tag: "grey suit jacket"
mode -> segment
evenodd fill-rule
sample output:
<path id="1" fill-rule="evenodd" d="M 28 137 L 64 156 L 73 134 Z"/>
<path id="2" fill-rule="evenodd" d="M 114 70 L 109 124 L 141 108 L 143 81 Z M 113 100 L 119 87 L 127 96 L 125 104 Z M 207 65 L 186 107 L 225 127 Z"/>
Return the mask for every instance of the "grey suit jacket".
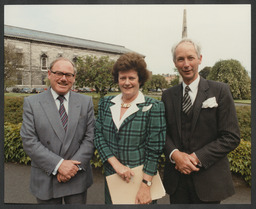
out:
<path id="1" fill-rule="evenodd" d="M 227 158 L 227 154 L 238 146 L 240 141 L 240 135 L 234 102 L 229 88 L 226 84 L 214 81 L 206 80 L 201 77 L 200 80 L 196 99 L 194 103 L 193 112 L 193 119 L 191 127 L 191 134 L 189 138 L 189 146 L 185 149 L 188 154 L 195 152 L 195 153 L 201 162 L 203 167 L 197 172 L 191 173 L 197 194 L 202 201 L 219 201 L 224 199 L 233 194 L 234 194 L 234 190 L 231 175 L 229 168 L 229 163 Z M 163 94 L 162 99 L 165 105 L 166 113 L 167 130 L 165 150 L 165 154 L 167 158 L 167 162 L 165 167 L 164 180 L 164 184 L 168 194 L 173 194 L 177 187 L 181 173 L 175 169 L 175 165 L 169 161 L 168 157 L 174 149 L 185 150 L 181 141 L 181 111 L 182 89 L 182 85 L 178 85 L 167 90 Z M 206 100 L 215 96 L 218 107 L 210 108 L 202 108 L 202 103 Z"/>
<path id="2" fill-rule="evenodd" d="M 93 105 L 91 97 L 71 92 L 70 93 L 68 119 L 68 126 L 65 134 L 56 105 L 50 90 L 50 89 L 37 95 L 29 96 L 24 99 L 23 110 L 23 121 L 20 133 L 23 141 L 23 146 L 26 153 L 28 154 L 32 161 L 31 166 L 31 177 L 30 186 L 32 194 L 33 194 L 40 199 L 45 200 L 84 192 L 92 183 L 92 172 L 90 164 L 90 160 L 93 154 L 94 150 L 93 140 L 94 136 L 94 114 Z M 52 175 L 53 170 L 62 158 L 66 160 L 77 160 L 81 162 L 82 170 L 77 173 L 71 180 L 65 183 L 58 183 L 56 176 Z"/>

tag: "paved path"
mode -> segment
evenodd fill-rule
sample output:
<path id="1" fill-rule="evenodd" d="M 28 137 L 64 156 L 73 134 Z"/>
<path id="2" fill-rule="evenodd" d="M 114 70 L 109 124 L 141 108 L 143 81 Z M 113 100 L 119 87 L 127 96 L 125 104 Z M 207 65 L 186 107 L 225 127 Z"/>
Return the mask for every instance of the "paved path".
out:
<path id="1" fill-rule="evenodd" d="M 4 203 L 36 203 L 34 196 L 30 194 L 29 188 L 30 166 L 21 165 L 17 164 L 9 163 L 5 163 L 4 170 L 4 180 L 5 184 L 4 191 Z M 222 202 L 222 204 L 251 204 L 251 190 L 242 179 L 236 176 L 233 176 L 233 180 L 236 190 L 236 194 Z M 94 170 L 94 184 L 89 188 L 88 193 L 88 204 L 104 204 L 104 179 L 102 175 L 100 170 Z M 167 195 L 160 200 L 158 200 L 158 204 L 169 204 L 168 195 Z"/>

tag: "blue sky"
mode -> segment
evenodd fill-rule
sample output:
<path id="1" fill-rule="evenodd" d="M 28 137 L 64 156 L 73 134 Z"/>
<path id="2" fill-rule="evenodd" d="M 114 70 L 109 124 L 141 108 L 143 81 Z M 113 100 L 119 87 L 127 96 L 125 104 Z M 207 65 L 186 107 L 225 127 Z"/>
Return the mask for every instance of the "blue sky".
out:
<path id="1" fill-rule="evenodd" d="M 164 5 L 151 5 L 5 5 L 4 10 L 4 23 L 9 25 L 76 37 L 103 42 L 121 45 L 127 48 L 145 55 L 148 68 L 154 74 L 173 73 L 174 65 L 172 61 L 171 48 L 174 43 L 178 42 L 181 38 L 183 15 L 183 10 L 187 9 L 187 15 L 188 37 L 194 39 L 200 43 L 202 47 L 203 60 L 200 69 L 206 66 L 213 66 L 218 60 L 235 59 L 241 62 L 250 75 L 251 67 L 251 10 L 250 5 L 242 4 L 198 5 L 200 4 L 188 5 L 174 5 L 170 4 Z"/>

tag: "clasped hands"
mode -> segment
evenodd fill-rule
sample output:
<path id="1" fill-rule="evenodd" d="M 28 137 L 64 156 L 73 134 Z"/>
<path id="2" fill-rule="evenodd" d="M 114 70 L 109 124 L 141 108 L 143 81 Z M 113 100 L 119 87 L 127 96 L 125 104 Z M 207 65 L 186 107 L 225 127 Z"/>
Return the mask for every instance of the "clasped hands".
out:
<path id="1" fill-rule="evenodd" d="M 81 162 L 74 160 L 64 160 L 61 164 L 59 168 L 58 169 L 57 178 L 58 182 L 66 182 L 70 180 L 70 179 L 76 175 L 79 169 L 77 166 L 77 165 L 81 164 Z"/>
<path id="2" fill-rule="evenodd" d="M 197 166 L 199 162 L 199 160 L 194 153 L 190 154 L 184 153 L 186 152 L 180 152 L 179 150 L 175 150 L 172 155 L 172 159 L 174 160 L 176 164 L 175 169 L 176 169 L 182 173 L 188 175 L 192 173 L 192 172 L 196 172 L 200 170 Z"/>

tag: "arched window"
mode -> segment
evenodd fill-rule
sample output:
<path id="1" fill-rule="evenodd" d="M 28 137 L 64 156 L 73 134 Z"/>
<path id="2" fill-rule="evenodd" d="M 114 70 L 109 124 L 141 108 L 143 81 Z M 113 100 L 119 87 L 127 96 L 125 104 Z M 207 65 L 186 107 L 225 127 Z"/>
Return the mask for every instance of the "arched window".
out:
<path id="1" fill-rule="evenodd" d="M 45 53 L 41 55 L 41 69 L 42 71 L 46 71 L 47 69 L 47 65 L 48 57 Z"/>
<path id="2" fill-rule="evenodd" d="M 19 71 L 17 74 L 17 85 L 22 85 L 22 75 Z"/>

